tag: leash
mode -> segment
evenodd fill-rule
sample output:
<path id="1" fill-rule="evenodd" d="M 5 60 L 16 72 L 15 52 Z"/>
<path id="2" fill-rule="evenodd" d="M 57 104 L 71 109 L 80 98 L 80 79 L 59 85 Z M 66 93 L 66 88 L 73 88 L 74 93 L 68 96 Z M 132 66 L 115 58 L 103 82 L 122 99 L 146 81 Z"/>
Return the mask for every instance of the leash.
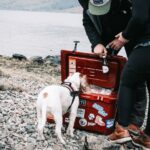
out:
<path id="1" fill-rule="evenodd" d="M 73 98 L 72 97 L 72 101 L 69 107 L 68 106 L 67 112 L 69 112 L 72 105 L 74 101 L 76 96 L 79 96 L 80 92 L 78 91 L 74 91 L 73 87 L 71 86 L 71 82 L 62 82 L 61 84 L 62 86 L 67 88 L 68 90 L 69 88 L 70 94 Z"/>

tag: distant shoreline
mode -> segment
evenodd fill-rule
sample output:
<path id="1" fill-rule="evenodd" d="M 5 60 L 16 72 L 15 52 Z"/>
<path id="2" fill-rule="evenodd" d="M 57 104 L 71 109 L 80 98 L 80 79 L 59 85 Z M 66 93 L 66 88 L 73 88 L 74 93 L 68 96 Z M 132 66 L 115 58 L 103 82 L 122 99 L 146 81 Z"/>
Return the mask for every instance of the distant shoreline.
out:
<path id="1" fill-rule="evenodd" d="M 29 11 L 50 12 L 54 11 L 53 12 L 61 10 L 62 11 L 69 10 L 73 10 L 75 8 L 77 11 L 76 7 L 79 7 L 80 6 L 78 1 L 72 0 L 31 0 L 33 1 L 29 0 L 21 0 L 23 1 L 17 0 L 6 0 L 4 1 L 0 1 L 0 10 L 14 10 Z"/>
<path id="2" fill-rule="evenodd" d="M 58 10 L 35 10 L 21 9 L 4 9 L 0 8 L 0 11 L 13 11 L 28 12 L 39 12 L 43 13 L 41 12 L 48 13 L 65 13 L 78 14 L 82 14 L 82 9 L 79 5 L 78 7 L 74 7 L 66 9 Z"/>

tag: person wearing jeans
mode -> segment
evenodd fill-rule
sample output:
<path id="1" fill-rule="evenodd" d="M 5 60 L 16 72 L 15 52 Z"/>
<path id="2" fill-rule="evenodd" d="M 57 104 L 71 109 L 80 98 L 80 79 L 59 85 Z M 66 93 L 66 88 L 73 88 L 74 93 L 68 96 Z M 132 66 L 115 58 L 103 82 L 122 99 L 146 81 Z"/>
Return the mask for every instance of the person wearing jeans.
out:
<path id="1" fill-rule="evenodd" d="M 134 47 L 124 68 L 121 79 L 120 84 L 118 99 L 118 115 L 117 122 L 115 127 L 115 131 L 109 136 L 109 140 L 113 142 L 120 143 L 130 140 L 129 127 L 131 121 L 132 111 L 135 107 L 137 101 L 141 102 L 134 96 L 138 93 L 136 93 L 136 89 L 138 85 L 138 83 L 141 83 L 146 82 L 149 94 L 150 96 L 150 0 L 132 0 L 132 4 L 133 8 L 132 12 L 132 16 L 127 26 L 123 32 L 119 33 L 113 41 L 109 43 L 110 48 L 119 49 L 131 40 L 135 42 Z M 150 103 L 149 101 L 148 116 L 146 127 L 144 131 L 139 133 L 139 137 L 132 136 L 132 140 L 135 145 L 139 145 L 140 146 L 145 150 L 150 150 Z M 138 113 L 134 115 L 140 115 Z M 139 10 L 141 9 L 142 11 Z"/>

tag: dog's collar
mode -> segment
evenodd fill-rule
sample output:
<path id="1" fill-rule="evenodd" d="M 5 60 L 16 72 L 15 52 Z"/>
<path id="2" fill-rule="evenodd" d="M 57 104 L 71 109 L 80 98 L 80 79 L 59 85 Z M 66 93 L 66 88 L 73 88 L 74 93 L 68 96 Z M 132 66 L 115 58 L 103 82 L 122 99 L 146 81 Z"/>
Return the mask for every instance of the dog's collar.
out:
<path id="1" fill-rule="evenodd" d="M 71 85 L 71 82 L 62 82 L 61 85 L 69 89 L 70 93 L 70 94 L 73 98 L 72 97 L 72 101 L 70 105 L 67 110 L 68 113 L 74 101 L 76 96 L 79 96 L 79 91 L 75 91 Z"/>
<path id="2" fill-rule="evenodd" d="M 75 91 L 72 86 L 71 83 L 72 82 L 62 82 L 61 85 L 67 88 L 68 89 L 69 89 L 71 96 L 74 96 L 72 97 L 77 96 L 78 96 L 80 92 L 79 91 Z"/>

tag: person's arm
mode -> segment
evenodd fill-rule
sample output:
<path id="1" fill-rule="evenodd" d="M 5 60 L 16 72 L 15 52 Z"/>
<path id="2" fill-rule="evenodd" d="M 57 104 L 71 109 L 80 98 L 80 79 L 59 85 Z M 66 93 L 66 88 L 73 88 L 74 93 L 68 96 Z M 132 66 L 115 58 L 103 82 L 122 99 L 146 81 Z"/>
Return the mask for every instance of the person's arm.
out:
<path id="1" fill-rule="evenodd" d="M 88 10 L 88 1 L 90 0 L 78 0 L 83 9 L 83 24 L 85 31 L 92 46 L 91 45 L 92 49 L 93 50 L 96 45 L 99 44 L 100 44 L 101 38 L 94 25 L 86 11 Z"/>
<path id="2" fill-rule="evenodd" d="M 85 29 L 87 35 L 91 43 L 92 51 L 93 52 L 99 56 L 101 57 L 107 55 L 107 51 L 104 45 L 103 44 L 100 34 L 97 32 L 96 28 L 91 20 L 88 15 L 86 11 L 87 10 L 84 10 L 83 15 L 83 25 Z"/>
<path id="3" fill-rule="evenodd" d="M 109 43 L 109 46 L 114 49 L 117 50 L 118 50 L 122 47 L 128 42 L 131 40 L 135 40 L 133 39 L 140 37 L 142 32 L 143 32 L 146 25 L 149 20 L 150 10 L 150 0 L 132 0 L 132 16 L 127 26 L 124 31 L 117 35 L 116 38 L 116 39 Z"/>
<path id="4" fill-rule="evenodd" d="M 150 12 L 150 0 L 132 0 L 132 16 L 125 30 L 123 31 L 122 36 L 126 39 L 130 40 L 131 39 L 137 38 L 142 32 L 143 31 L 146 24 L 149 18 Z"/>
<path id="5" fill-rule="evenodd" d="M 93 51 L 93 49 L 94 49 L 96 45 L 101 44 L 102 44 L 101 36 L 100 36 L 95 27 L 93 23 L 89 17 L 86 11 L 87 10 L 83 10 L 83 25 L 89 40 L 90 40 L 92 46 L 91 46 Z"/>
<path id="6" fill-rule="evenodd" d="M 83 25 L 86 33 L 91 44 L 92 49 L 92 53 L 93 52 L 98 55 L 101 56 L 106 55 L 107 53 L 107 51 L 103 44 L 102 40 L 101 39 L 100 32 L 99 34 L 96 28 L 91 20 L 91 19 L 87 13 L 88 5 L 88 0 L 78 0 L 80 4 L 83 8 Z"/>

